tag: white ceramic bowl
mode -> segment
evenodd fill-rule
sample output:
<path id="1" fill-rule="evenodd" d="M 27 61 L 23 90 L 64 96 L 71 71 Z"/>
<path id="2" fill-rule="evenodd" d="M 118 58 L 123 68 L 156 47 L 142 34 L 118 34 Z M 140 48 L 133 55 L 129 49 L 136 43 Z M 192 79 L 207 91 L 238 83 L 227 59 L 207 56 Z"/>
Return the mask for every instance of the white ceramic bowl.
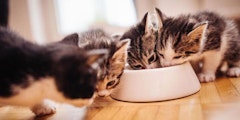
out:
<path id="1" fill-rule="evenodd" d="M 200 83 L 190 63 L 188 62 L 183 64 L 169 67 L 153 69 L 141 70 L 124 70 L 124 72 L 121 78 L 121 80 L 118 86 L 112 91 L 111 96 L 112 98 L 123 101 L 136 102 L 146 102 L 161 101 L 174 99 L 183 97 L 188 96 L 197 92 L 200 90 Z"/>

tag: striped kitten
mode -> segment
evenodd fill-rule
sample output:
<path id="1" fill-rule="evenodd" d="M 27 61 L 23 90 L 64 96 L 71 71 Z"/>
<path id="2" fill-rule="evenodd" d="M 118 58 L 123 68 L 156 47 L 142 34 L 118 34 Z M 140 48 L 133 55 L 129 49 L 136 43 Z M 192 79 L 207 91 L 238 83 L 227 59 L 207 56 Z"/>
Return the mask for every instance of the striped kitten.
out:
<path id="1" fill-rule="evenodd" d="M 122 40 L 124 41 L 115 40 L 105 32 L 103 30 L 99 29 L 93 29 L 79 34 L 75 33 L 68 36 L 61 41 L 61 42 L 69 44 L 77 45 L 81 48 L 87 50 L 104 49 L 108 49 L 109 51 L 109 55 L 108 57 L 100 67 L 99 69 L 98 76 L 98 83 L 96 87 L 97 88 L 97 92 L 99 96 L 106 96 L 110 95 L 112 89 L 116 87 L 119 83 L 120 78 L 122 74 L 126 63 L 127 55 L 127 49 L 129 45 L 129 40 Z"/>
<path id="2" fill-rule="evenodd" d="M 141 69 L 145 69 L 156 68 L 158 65 L 157 59 L 158 59 L 156 54 L 155 51 L 156 40 L 158 36 L 157 31 L 154 26 L 150 20 L 150 15 L 147 14 L 149 13 L 146 13 L 140 23 L 139 23 L 128 30 L 122 35 L 121 39 L 125 39 L 128 38 L 131 40 L 130 47 L 128 50 L 128 56 L 127 61 L 129 65 L 131 68 L 136 70 Z"/>
<path id="3" fill-rule="evenodd" d="M 220 68 L 222 64 L 226 63 L 229 67 L 227 71 L 227 76 L 240 76 L 240 40 L 236 26 L 234 22 L 215 13 L 211 12 L 200 12 L 196 14 L 192 15 L 182 15 L 178 17 L 174 18 L 170 17 L 163 18 L 161 17 L 162 13 L 159 9 L 156 9 L 159 19 L 159 23 L 162 23 L 162 27 L 160 29 L 159 37 L 156 48 L 157 54 L 160 60 L 161 66 L 170 66 L 182 63 L 186 61 L 191 61 L 195 69 L 196 70 L 200 70 L 198 75 L 201 82 L 210 82 L 215 80 L 216 71 Z M 164 19 L 164 22 L 161 20 Z"/>
<path id="4" fill-rule="evenodd" d="M 107 55 L 107 51 L 95 51 L 81 50 L 80 48 L 64 44 L 53 44 L 45 46 L 40 46 L 27 41 L 23 38 L 15 33 L 6 28 L 0 27 L 0 104 L 26 106 L 31 107 L 33 111 L 36 115 L 43 115 L 55 113 L 56 109 L 53 104 L 47 104 L 52 102 L 46 102 L 46 98 L 61 103 L 68 103 L 79 106 L 86 105 L 92 101 L 93 96 L 97 82 L 97 75 L 96 64 L 100 64 Z"/>

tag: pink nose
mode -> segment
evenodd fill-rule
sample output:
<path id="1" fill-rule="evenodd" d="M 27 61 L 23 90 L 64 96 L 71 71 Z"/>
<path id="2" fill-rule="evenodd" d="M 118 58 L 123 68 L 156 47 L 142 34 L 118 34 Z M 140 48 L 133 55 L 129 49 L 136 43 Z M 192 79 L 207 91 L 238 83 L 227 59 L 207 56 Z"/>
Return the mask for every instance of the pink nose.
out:
<path id="1" fill-rule="evenodd" d="M 100 90 L 102 91 L 98 91 L 98 96 L 100 97 L 104 97 L 110 95 L 109 91 L 107 90 Z"/>

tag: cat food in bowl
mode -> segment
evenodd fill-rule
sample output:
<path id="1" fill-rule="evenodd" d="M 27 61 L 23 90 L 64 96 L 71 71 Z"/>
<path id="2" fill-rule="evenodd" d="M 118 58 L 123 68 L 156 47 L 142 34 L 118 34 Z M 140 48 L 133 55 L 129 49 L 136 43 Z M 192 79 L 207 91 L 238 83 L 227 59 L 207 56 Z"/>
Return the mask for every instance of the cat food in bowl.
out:
<path id="1" fill-rule="evenodd" d="M 188 62 L 187 62 L 180 65 L 179 65 L 168 67 L 152 69 L 138 70 L 124 70 L 124 72 L 121 78 L 119 85 L 112 91 L 111 96 L 114 99 L 131 102 L 148 102 L 161 101 L 175 99 L 191 95 L 199 91 L 200 89 L 200 83 L 190 63 Z"/>

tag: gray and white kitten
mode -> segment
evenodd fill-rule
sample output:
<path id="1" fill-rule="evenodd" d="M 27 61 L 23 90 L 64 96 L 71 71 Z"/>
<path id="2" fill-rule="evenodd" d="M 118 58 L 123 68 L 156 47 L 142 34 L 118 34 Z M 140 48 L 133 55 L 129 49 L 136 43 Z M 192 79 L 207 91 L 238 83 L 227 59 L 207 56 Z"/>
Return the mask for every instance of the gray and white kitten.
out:
<path id="1" fill-rule="evenodd" d="M 197 13 L 192 15 L 181 15 L 175 18 L 171 17 L 167 17 L 163 18 L 162 13 L 159 9 L 156 9 L 158 16 L 159 24 L 160 28 L 159 36 L 156 48 L 157 55 L 158 55 L 161 66 L 170 66 L 180 64 L 187 61 L 191 61 L 195 69 L 195 70 L 199 70 L 198 77 L 201 82 L 207 82 L 214 81 L 216 72 L 223 64 L 227 64 L 229 68 L 226 71 L 228 76 L 240 76 L 240 38 L 235 23 L 231 20 L 223 17 L 215 13 L 206 11 Z"/>
<path id="2" fill-rule="evenodd" d="M 121 39 L 125 39 L 129 38 L 131 40 L 129 49 L 128 50 L 128 56 L 127 61 L 129 65 L 131 68 L 136 70 L 141 69 L 145 69 L 156 68 L 158 65 L 157 58 L 158 60 L 156 53 L 155 54 L 155 49 L 156 41 L 158 36 L 158 32 L 154 25 L 151 21 L 151 17 L 147 12 L 139 23 L 132 27 L 128 30 L 122 35 Z"/>
<path id="3" fill-rule="evenodd" d="M 98 75 L 98 84 L 97 82 L 96 90 L 99 96 L 106 96 L 110 95 L 112 89 L 114 88 L 119 84 L 121 76 L 125 67 L 127 56 L 127 49 L 129 45 L 129 40 L 123 40 L 121 41 L 117 39 L 113 39 L 109 34 L 104 31 L 100 29 L 93 29 L 78 34 L 76 33 L 72 34 L 68 36 L 60 42 L 62 42 L 67 44 L 71 44 L 77 46 L 86 50 L 105 49 L 108 49 L 109 55 L 107 59 L 99 66 Z"/>

